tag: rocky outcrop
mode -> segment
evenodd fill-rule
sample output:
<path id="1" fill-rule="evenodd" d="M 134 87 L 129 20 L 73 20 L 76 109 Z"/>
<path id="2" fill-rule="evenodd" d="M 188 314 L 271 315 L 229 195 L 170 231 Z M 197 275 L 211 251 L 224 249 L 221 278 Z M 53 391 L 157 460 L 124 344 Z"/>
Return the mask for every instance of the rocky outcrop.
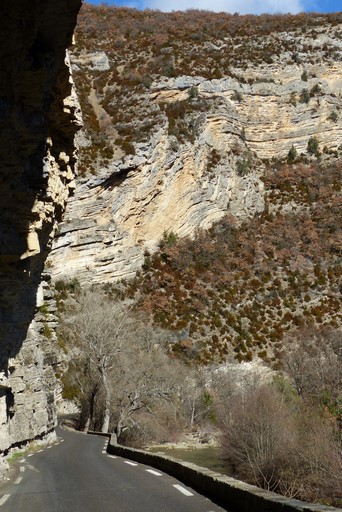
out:
<path id="1" fill-rule="evenodd" d="M 57 361 L 54 336 L 52 331 L 55 321 L 49 288 L 49 275 L 42 273 L 56 223 L 61 217 L 68 195 L 75 185 L 74 178 L 75 156 L 74 135 L 80 124 L 78 107 L 70 76 L 66 49 L 70 44 L 81 0 L 34 0 L 29 3 L 19 0 L 13 6 L 3 4 L 0 9 L 2 21 L 0 51 L 0 120 L 1 130 L 0 153 L 0 356 L 0 451 L 5 454 L 11 447 L 45 435 L 54 428 L 56 421 L 54 405 L 55 372 L 54 367 Z"/>
<path id="2" fill-rule="evenodd" d="M 229 212 L 239 219 L 246 219 L 264 210 L 264 187 L 261 179 L 264 163 L 286 158 L 292 147 L 306 158 L 308 141 L 315 136 L 321 151 L 335 153 L 342 148 L 342 120 L 338 113 L 342 106 L 340 95 L 342 68 L 341 62 L 318 64 L 302 64 L 251 66 L 248 70 L 234 69 L 230 77 L 209 80 L 202 77 L 181 76 L 173 78 L 162 77 L 154 81 L 140 102 L 154 121 L 154 128 L 147 142 L 134 142 L 135 154 L 122 159 L 115 157 L 116 148 L 113 141 L 114 156 L 108 165 L 99 165 L 94 176 L 80 178 L 76 193 L 69 203 L 64 220 L 60 225 L 50 258 L 54 279 L 68 279 L 74 276 L 85 282 L 100 282 L 132 277 L 144 260 L 144 251 L 154 249 L 165 232 L 172 231 L 180 236 L 193 235 L 196 229 L 209 227 Z M 97 108 L 94 107 L 95 92 L 92 88 L 89 99 L 101 125 L 105 111 L 98 98 Z M 87 65 L 91 75 L 93 53 L 87 61 L 83 50 L 82 57 L 75 58 L 76 66 Z M 105 130 L 111 141 L 110 119 L 107 113 Z M 134 122 L 130 127 L 134 141 Z M 177 130 L 185 134 L 181 141 Z M 307 76 L 303 80 L 303 67 Z"/>
<path id="3" fill-rule="evenodd" d="M 250 216 L 263 210 L 263 185 L 257 173 L 244 177 L 238 177 L 230 164 L 224 162 L 208 173 L 207 165 L 211 150 L 205 132 L 200 142 L 180 148 L 176 153 L 170 149 L 170 142 L 164 130 L 160 130 L 148 145 L 137 145 L 135 157 L 125 159 L 124 163 L 113 163 L 109 168 L 101 169 L 97 177 L 81 182 L 74 197 L 70 199 L 65 217 L 59 228 L 50 257 L 54 279 L 67 279 L 75 276 L 83 282 L 102 282 L 132 277 L 143 262 L 144 251 L 155 249 L 164 232 L 173 232 L 180 236 L 192 235 L 197 228 L 208 228 L 225 214 L 229 207 L 240 217 Z M 206 129 L 210 132 L 209 122 Z"/>

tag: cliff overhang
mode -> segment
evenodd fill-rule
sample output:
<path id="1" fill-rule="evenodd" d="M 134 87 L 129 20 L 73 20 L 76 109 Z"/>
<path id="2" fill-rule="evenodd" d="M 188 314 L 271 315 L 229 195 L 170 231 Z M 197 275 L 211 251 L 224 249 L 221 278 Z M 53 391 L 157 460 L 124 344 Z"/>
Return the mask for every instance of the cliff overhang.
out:
<path id="1" fill-rule="evenodd" d="M 19 0 L 14 4 L 5 4 L 0 7 L 2 23 L 0 35 L 0 224 L 0 451 L 5 454 L 13 446 L 44 435 L 53 429 L 56 421 L 54 402 L 55 375 L 53 368 L 55 362 L 49 325 L 54 315 L 43 315 L 39 308 L 49 296 L 47 278 L 42 278 L 44 262 L 48 253 L 56 221 L 60 219 L 70 192 L 74 187 L 74 177 L 76 158 L 74 136 L 80 125 L 80 118 L 65 51 L 71 43 L 81 0 Z"/>

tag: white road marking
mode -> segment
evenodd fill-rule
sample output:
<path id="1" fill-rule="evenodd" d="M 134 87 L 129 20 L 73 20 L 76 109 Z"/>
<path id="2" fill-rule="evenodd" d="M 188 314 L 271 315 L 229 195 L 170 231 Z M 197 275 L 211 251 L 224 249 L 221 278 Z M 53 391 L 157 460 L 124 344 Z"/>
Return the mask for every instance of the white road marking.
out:
<path id="1" fill-rule="evenodd" d="M 30 465 L 28 465 L 28 469 L 29 469 L 38 473 L 39 473 L 39 469 L 38 471 L 34 466 Z"/>
<path id="2" fill-rule="evenodd" d="M 20 467 L 20 472 L 24 472 L 25 471 L 25 467 L 23 466 Z"/>
<path id="3" fill-rule="evenodd" d="M 0 506 L 1 506 L 6 503 L 10 496 L 9 494 L 5 494 L 0 500 Z"/>
<path id="4" fill-rule="evenodd" d="M 124 461 L 125 463 L 133 466 L 138 466 L 138 464 L 134 462 L 128 461 Z"/>
<path id="5" fill-rule="evenodd" d="M 146 471 L 156 476 L 162 476 L 162 474 L 154 470 L 150 469 L 146 469 Z"/>
<path id="6" fill-rule="evenodd" d="M 27 462 L 26 461 L 26 458 L 22 458 L 21 461 L 23 463 Z"/>
<path id="7" fill-rule="evenodd" d="M 183 487 L 177 484 L 174 484 L 173 487 L 180 491 L 183 494 L 187 496 L 193 496 L 193 493 L 192 493 Z"/>
<path id="8" fill-rule="evenodd" d="M 42 449 L 37 452 L 38 453 L 39 453 L 43 452 L 43 449 Z"/>
<path id="9" fill-rule="evenodd" d="M 48 446 L 47 449 L 51 449 L 52 447 L 53 446 Z"/>
<path id="10" fill-rule="evenodd" d="M 15 480 L 14 484 L 17 485 L 22 481 L 23 477 L 19 477 Z"/>
<path id="11" fill-rule="evenodd" d="M 117 456 L 109 454 L 108 453 L 108 457 L 113 458 L 117 458 Z"/>
<path id="12" fill-rule="evenodd" d="M 35 454 L 29 454 L 28 457 L 31 457 Z"/>

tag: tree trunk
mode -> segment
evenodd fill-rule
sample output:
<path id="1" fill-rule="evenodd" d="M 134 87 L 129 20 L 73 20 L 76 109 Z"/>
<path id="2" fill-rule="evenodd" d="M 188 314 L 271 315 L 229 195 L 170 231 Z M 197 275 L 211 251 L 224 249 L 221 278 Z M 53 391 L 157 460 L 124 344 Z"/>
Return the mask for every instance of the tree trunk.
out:
<path id="1" fill-rule="evenodd" d="M 105 395 L 105 402 L 103 418 L 102 426 L 101 431 L 103 433 L 108 433 L 109 430 L 110 420 L 111 399 L 109 386 L 106 374 L 103 374 L 102 377 L 104 387 Z"/>
<path id="2" fill-rule="evenodd" d="M 90 414 L 88 415 L 83 428 L 83 432 L 88 432 L 89 428 L 90 428 L 90 424 L 91 420 Z"/>
<path id="3" fill-rule="evenodd" d="M 98 389 L 98 387 L 97 384 L 91 393 L 89 400 L 89 412 L 87 416 L 83 430 L 84 432 L 88 432 L 88 431 L 90 427 L 92 418 L 93 418 L 94 408 L 95 399 Z"/>
<path id="4" fill-rule="evenodd" d="M 103 433 L 108 433 L 110 420 L 110 413 L 108 408 L 106 406 L 105 409 L 104 414 L 101 431 Z"/>
<path id="5" fill-rule="evenodd" d="M 115 431 L 116 437 L 116 438 L 117 443 L 121 435 L 122 431 L 122 422 L 120 418 L 117 423 Z"/>
<path id="6" fill-rule="evenodd" d="M 190 426 L 191 430 L 193 429 L 195 418 L 195 401 L 193 401 L 192 404 L 191 409 L 191 413 Z"/>

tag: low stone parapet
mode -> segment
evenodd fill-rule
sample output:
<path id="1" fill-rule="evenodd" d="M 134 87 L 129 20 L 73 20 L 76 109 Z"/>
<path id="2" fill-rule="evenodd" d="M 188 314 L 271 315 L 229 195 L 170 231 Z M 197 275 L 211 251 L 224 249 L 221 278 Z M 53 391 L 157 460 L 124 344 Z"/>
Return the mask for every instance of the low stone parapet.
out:
<path id="1" fill-rule="evenodd" d="M 177 460 L 171 457 L 138 449 L 130 448 L 116 444 L 110 439 L 107 449 L 108 453 L 126 458 L 158 469 L 178 479 L 201 494 L 209 498 L 214 502 L 232 512 L 336 512 L 342 509 L 316 504 L 307 503 L 294 499 L 287 498 L 277 494 L 237 480 L 191 463 Z"/>

